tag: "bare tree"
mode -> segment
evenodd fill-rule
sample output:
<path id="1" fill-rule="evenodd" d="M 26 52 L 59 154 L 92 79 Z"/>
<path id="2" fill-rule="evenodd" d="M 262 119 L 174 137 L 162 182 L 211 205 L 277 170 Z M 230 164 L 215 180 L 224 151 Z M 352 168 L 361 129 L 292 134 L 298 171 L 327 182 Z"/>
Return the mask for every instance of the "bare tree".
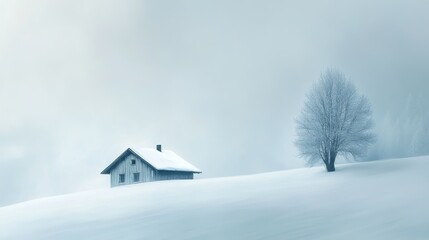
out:
<path id="1" fill-rule="evenodd" d="M 335 171 L 335 160 L 338 155 L 355 158 L 363 156 L 370 144 L 374 142 L 375 138 L 371 131 L 373 125 L 371 107 L 368 100 L 364 96 L 359 94 L 353 84 L 345 78 L 344 74 L 337 70 L 328 69 L 321 75 L 320 79 L 313 87 L 308 95 L 302 112 L 297 122 L 297 139 L 295 143 L 299 149 L 301 156 L 305 157 L 308 162 L 311 166 L 322 159 L 328 172 Z"/>

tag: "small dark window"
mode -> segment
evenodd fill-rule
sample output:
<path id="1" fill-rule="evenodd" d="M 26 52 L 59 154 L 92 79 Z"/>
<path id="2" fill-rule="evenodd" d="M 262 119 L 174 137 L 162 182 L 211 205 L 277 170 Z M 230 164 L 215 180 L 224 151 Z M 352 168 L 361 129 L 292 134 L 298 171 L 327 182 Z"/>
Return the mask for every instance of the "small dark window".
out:
<path id="1" fill-rule="evenodd" d="M 134 172 L 133 177 L 134 182 L 139 182 L 140 180 L 140 173 L 135 173 Z"/>
<path id="2" fill-rule="evenodd" d="M 134 165 L 136 164 L 136 160 L 134 158 L 132 161 L 131 159 L 131 164 Z"/>
<path id="3" fill-rule="evenodd" d="M 119 183 L 124 183 L 125 181 L 125 174 L 119 174 Z"/>

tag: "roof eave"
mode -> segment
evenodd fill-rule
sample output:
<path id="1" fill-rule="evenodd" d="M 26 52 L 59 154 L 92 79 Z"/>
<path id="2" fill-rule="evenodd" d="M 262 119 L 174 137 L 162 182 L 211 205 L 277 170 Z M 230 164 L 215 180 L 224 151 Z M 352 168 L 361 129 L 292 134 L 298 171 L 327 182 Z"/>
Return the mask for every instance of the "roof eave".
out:
<path id="1" fill-rule="evenodd" d="M 126 150 L 119 156 L 108 166 L 99 174 L 110 174 L 111 170 L 124 156 L 125 155 L 129 152 L 136 156 L 146 163 L 154 169 L 158 171 L 173 171 L 188 172 L 200 174 L 203 171 L 191 171 L 193 170 L 188 171 L 178 170 L 174 170 L 158 169 L 147 161 L 139 154 L 131 149 L 132 148 L 129 148 Z"/>
<path id="2" fill-rule="evenodd" d="M 126 150 L 119 156 L 109 165 L 99 174 L 110 174 L 111 171 L 110 171 L 117 163 L 126 153 L 130 151 L 134 153 L 134 151 L 133 151 L 129 148 Z"/>
<path id="3" fill-rule="evenodd" d="M 182 172 L 195 173 L 199 174 L 203 172 L 201 171 L 184 170 L 170 169 L 169 169 L 157 169 L 157 171 L 167 171 Z"/>

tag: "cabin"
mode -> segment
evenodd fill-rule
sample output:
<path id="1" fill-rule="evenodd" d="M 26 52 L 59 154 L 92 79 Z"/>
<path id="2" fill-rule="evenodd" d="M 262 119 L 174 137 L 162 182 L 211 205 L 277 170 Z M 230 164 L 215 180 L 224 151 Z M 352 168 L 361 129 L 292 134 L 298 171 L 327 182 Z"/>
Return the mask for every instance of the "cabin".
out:
<path id="1" fill-rule="evenodd" d="M 110 174 L 111 187 L 132 184 L 155 181 L 182 179 L 193 179 L 195 173 L 201 173 L 201 170 L 200 170 L 173 152 L 168 150 L 162 150 L 162 145 L 157 145 L 156 149 L 150 148 L 133 149 L 129 148 L 126 150 L 101 172 L 101 174 Z"/>

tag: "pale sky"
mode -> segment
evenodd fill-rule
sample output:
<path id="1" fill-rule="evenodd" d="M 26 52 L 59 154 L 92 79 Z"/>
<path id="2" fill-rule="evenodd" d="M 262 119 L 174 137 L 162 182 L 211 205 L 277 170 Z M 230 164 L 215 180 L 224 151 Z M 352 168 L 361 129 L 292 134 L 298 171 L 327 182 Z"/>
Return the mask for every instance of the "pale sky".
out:
<path id="1" fill-rule="evenodd" d="M 368 152 L 368 160 L 429 154 L 428 100 L 429 80 L 429 1 L 357 1 L 352 3 L 343 1 L 170 1 L 154 0 L 150 1 L 72 0 L 58 1 L 0 0 L 0 202 L 0 206 L 33 198 L 98 188 L 109 188 L 109 177 L 98 173 L 128 147 L 153 147 L 157 144 L 174 151 L 204 171 L 198 178 L 240 175 L 281 170 L 305 166 L 293 144 L 295 136 L 295 124 L 307 92 L 323 70 L 330 66 L 341 70 L 372 103 L 378 143 Z"/>

